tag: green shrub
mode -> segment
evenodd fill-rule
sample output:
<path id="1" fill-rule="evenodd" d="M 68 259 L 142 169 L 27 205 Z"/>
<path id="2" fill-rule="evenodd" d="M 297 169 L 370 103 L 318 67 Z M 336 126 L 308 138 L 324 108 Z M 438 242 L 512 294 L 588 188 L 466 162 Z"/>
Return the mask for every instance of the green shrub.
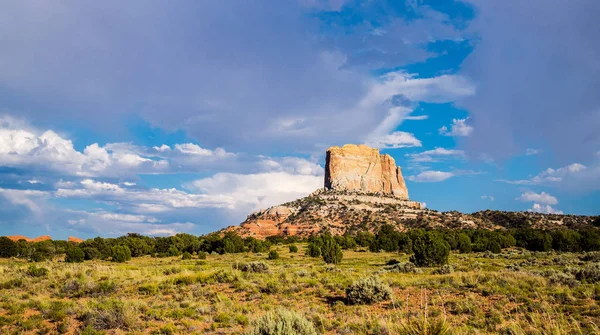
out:
<path id="1" fill-rule="evenodd" d="M 405 262 L 407 263 L 397 263 L 389 265 L 384 266 L 381 271 L 382 272 L 406 273 L 422 273 L 422 271 L 415 266 L 416 265 L 410 262 Z"/>
<path id="2" fill-rule="evenodd" d="M 413 254 L 410 259 L 411 262 L 418 266 L 434 266 L 446 264 L 448 261 L 450 247 L 444 239 L 435 232 L 428 231 L 415 234 L 413 238 Z"/>
<path id="3" fill-rule="evenodd" d="M 199 259 L 203 260 L 207 258 L 208 254 L 207 252 L 202 251 L 198 253 L 198 259 Z"/>
<path id="4" fill-rule="evenodd" d="M 130 249 L 126 246 L 113 246 L 111 250 L 112 261 L 115 262 L 122 263 L 128 261 L 132 258 Z"/>
<path id="5" fill-rule="evenodd" d="M 72 263 L 78 263 L 83 262 L 86 256 L 84 251 L 81 248 L 72 246 L 74 247 L 69 247 L 66 251 L 66 253 L 65 262 Z"/>
<path id="6" fill-rule="evenodd" d="M 391 299 L 392 295 L 392 291 L 390 287 L 382 282 L 378 277 L 367 277 L 359 280 L 355 282 L 346 289 L 346 296 L 348 304 L 371 304 Z"/>
<path id="7" fill-rule="evenodd" d="M 26 272 L 29 276 L 34 277 L 42 277 L 47 276 L 47 275 L 49 271 L 47 268 L 42 267 L 38 267 L 35 265 L 30 265 Z"/>
<path id="8" fill-rule="evenodd" d="M 234 264 L 233 268 L 239 270 L 243 272 L 264 273 L 268 273 L 270 270 L 268 264 L 258 261 L 254 261 L 256 262 Z"/>
<path id="9" fill-rule="evenodd" d="M 470 253 L 472 250 L 471 240 L 469 236 L 468 235 L 464 233 L 459 233 L 457 239 L 457 247 L 461 254 L 462 253 Z"/>
<path id="10" fill-rule="evenodd" d="M 323 244 L 321 248 L 321 252 L 324 261 L 328 264 L 339 264 L 343 257 L 343 253 L 341 247 L 331 235 L 327 234 L 322 236 Z"/>
<path id="11" fill-rule="evenodd" d="M 600 264 L 592 264 L 585 267 L 577 269 L 573 271 L 576 279 L 582 282 L 589 283 L 595 283 L 600 282 Z"/>
<path id="12" fill-rule="evenodd" d="M 268 255 L 267 259 L 272 260 L 278 259 L 279 257 L 279 255 L 277 251 L 275 250 L 271 250 Z"/>
<path id="13" fill-rule="evenodd" d="M 311 243 L 308 244 L 306 254 L 311 257 L 320 257 L 321 255 L 321 248 L 316 244 L 311 242 Z"/>
<path id="14" fill-rule="evenodd" d="M 274 312 L 270 312 L 253 322 L 250 330 L 246 332 L 246 335 L 316 335 L 318 334 L 313 324 L 302 315 L 292 311 L 281 309 L 279 309 Z"/>
<path id="15" fill-rule="evenodd" d="M 448 264 L 444 264 L 446 265 L 443 265 L 437 269 L 436 269 L 431 273 L 436 274 L 449 274 L 453 272 L 454 270 L 452 266 Z"/>
<path id="16" fill-rule="evenodd" d="M 182 255 L 182 260 L 188 260 L 192 259 L 192 255 L 188 252 L 184 252 Z"/>
<path id="17" fill-rule="evenodd" d="M 294 253 L 298 252 L 298 247 L 295 245 L 289 245 L 289 251 L 290 253 Z"/>

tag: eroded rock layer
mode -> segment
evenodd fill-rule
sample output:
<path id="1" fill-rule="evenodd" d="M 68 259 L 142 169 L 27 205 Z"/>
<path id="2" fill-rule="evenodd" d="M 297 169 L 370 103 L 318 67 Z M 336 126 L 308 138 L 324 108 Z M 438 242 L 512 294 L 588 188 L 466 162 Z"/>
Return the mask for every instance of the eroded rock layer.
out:
<path id="1" fill-rule="evenodd" d="M 334 146 L 328 149 L 326 155 L 325 178 L 324 188 L 328 190 L 349 191 L 378 194 L 389 195 L 402 199 L 408 200 L 408 191 L 400 167 L 397 167 L 394 160 L 390 155 L 384 154 L 380 154 L 378 149 L 374 149 L 364 145 L 347 144 L 341 147 Z"/>

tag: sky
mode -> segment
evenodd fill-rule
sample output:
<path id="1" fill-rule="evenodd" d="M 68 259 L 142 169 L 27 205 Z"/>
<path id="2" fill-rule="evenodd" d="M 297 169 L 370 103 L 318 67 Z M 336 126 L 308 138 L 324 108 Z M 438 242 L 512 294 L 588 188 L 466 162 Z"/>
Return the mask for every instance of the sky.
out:
<path id="1" fill-rule="evenodd" d="M 600 42 L 600 2 L 592 0 L 466 1 L 302 0 L 276 1 L 63 1 L 3 0 L 0 17 L 0 235 L 51 236 L 55 238 L 117 236 L 131 232 L 159 236 L 180 233 L 205 234 L 243 221 L 250 212 L 308 195 L 323 186 L 324 158 L 328 146 L 362 142 L 392 156 L 403 170 L 411 198 L 439 211 L 457 210 L 468 213 L 486 209 L 591 215 L 600 215 Z"/>

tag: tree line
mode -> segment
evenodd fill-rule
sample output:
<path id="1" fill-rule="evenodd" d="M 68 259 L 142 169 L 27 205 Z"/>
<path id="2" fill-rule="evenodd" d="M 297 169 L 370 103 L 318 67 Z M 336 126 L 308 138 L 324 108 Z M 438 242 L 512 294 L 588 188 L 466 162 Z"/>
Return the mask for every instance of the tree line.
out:
<path id="1" fill-rule="evenodd" d="M 375 233 L 361 231 L 341 236 L 336 236 L 326 233 L 307 238 L 274 236 L 262 241 L 251 237 L 243 238 L 232 232 L 222 234 L 214 233 L 202 236 L 196 236 L 189 234 L 179 234 L 167 237 L 151 237 L 133 233 L 116 238 L 106 238 L 98 237 L 79 243 L 75 243 L 59 240 L 52 240 L 39 242 L 13 241 L 5 237 L 0 237 L 0 257 L 5 258 L 15 257 L 35 261 L 44 261 L 64 254 L 66 262 L 77 262 L 96 259 L 123 262 L 135 257 L 145 256 L 162 257 L 197 255 L 202 258 L 211 253 L 223 254 L 248 252 L 257 253 L 268 253 L 274 244 L 292 244 L 300 242 L 308 242 L 306 254 L 313 257 L 322 257 L 328 263 L 338 264 L 343 256 L 342 250 L 357 249 L 373 251 L 400 252 L 411 254 L 416 257 L 415 264 L 428 265 L 430 261 L 419 261 L 419 255 L 428 260 L 433 260 L 431 264 L 444 264 L 451 249 L 461 253 L 490 251 L 497 254 L 504 248 L 519 247 L 533 251 L 554 251 L 569 252 L 600 251 L 600 229 L 595 227 L 577 230 L 569 229 L 547 230 L 524 228 L 491 231 L 483 229 L 443 230 L 433 230 L 415 229 L 404 232 L 397 231 L 393 225 L 383 224 Z"/>

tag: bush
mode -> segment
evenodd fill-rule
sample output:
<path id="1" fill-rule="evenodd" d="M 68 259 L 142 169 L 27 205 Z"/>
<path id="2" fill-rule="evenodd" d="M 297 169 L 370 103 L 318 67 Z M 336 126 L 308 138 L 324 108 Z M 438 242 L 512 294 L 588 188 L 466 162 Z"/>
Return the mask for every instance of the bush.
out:
<path id="1" fill-rule="evenodd" d="M 126 330 L 131 328 L 135 323 L 135 317 L 132 309 L 125 305 L 122 301 L 110 299 L 112 300 L 99 301 L 97 302 L 92 301 L 90 309 L 83 317 L 85 326 L 90 326 L 96 330 L 122 329 Z"/>
<path id="2" fill-rule="evenodd" d="M 278 259 L 279 257 L 279 255 L 277 251 L 275 250 L 271 250 L 268 255 L 267 259 L 272 260 Z"/>
<path id="3" fill-rule="evenodd" d="M 262 273 L 268 273 L 270 270 L 269 266 L 266 263 L 262 262 L 254 261 L 256 262 L 245 263 L 235 264 L 233 267 L 243 272 Z"/>
<path id="4" fill-rule="evenodd" d="M 190 260 L 192 259 L 192 255 L 188 252 L 184 252 L 182 255 L 182 260 Z"/>
<path id="5" fill-rule="evenodd" d="M 1 258 L 5 258 L 16 257 L 18 254 L 18 248 L 17 243 L 13 241 L 7 237 L 1 235 L 0 240 L 0 256 Z"/>
<path id="6" fill-rule="evenodd" d="M 202 251 L 198 253 L 198 259 L 199 259 L 203 260 L 207 258 L 208 254 L 207 252 Z"/>
<path id="7" fill-rule="evenodd" d="M 468 235 L 464 233 L 460 233 L 458 236 L 457 247 L 461 254 L 462 253 L 470 253 L 472 250 L 471 240 Z"/>
<path id="8" fill-rule="evenodd" d="M 298 247 L 295 245 L 289 245 L 289 251 L 290 253 L 294 253 L 298 252 Z"/>
<path id="9" fill-rule="evenodd" d="M 30 265 L 26 272 L 29 276 L 34 277 L 43 277 L 47 275 L 49 271 L 47 268 L 42 267 L 38 267 L 35 265 Z"/>
<path id="10" fill-rule="evenodd" d="M 343 257 L 343 253 L 341 247 L 331 235 L 327 234 L 322 237 L 323 241 L 323 245 L 321 248 L 321 252 L 324 261 L 328 264 L 339 264 Z"/>
<path id="11" fill-rule="evenodd" d="M 416 235 L 413 239 L 413 250 L 414 254 L 410 257 L 411 262 L 419 266 L 434 266 L 446 264 L 448 261 L 450 247 L 446 241 L 434 232 L 423 232 L 419 234 L 414 234 Z"/>
<path id="12" fill-rule="evenodd" d="M 435 270 L 431 273 L 436 274 L 449 274 L 453 272 L 454 270 L 452 266 L 447 264 L 446 264 Z"/>
<path id="13" fill-rule="evenodd" d="M 321 253 L 321 248 L 316 244 L 311 242 L 311 243 L 308 244 L 306 254 L 311 257 L 320 257 Z"/>
<path id="14" fill-rule="evenodd" d="M 250 330 L 245 335 L 316 335 L 318 334 L 313 324 L 302 315 L 292 311 L 281 309 L 279 309 L 274 312 L 270 312 L 253 322 Z"/>
<path id="15" fill-rule="evenodd" d="M 575 269 L 574 274 L 576 279 L 582 282 L 589 283 L 595 283 L 600 282 L 600 264 L 593 264 L 579 269 Z"/>
<path id="16" fill-rule="evenodd" d="M 132 258 L 130 249 L 126 246 L 115 246 L 111 248 L 112 261 L 115 262 L 122 263 L 128 261 Z"/>
<path id="17" fill-rule="evenodd" d="M 392 297 L 392 291 L 390 287 L 385 284 L 377 277 L 370 277 L 362 279 L 355 282 L 346 289 L 347 302 L 350 304 L 371 304 L 383 301 L 388 300 Z"/>
<path id="18" fill-rule="evenodd" d="M 72 263 L 79 263 L 83 262 L 86 256 L 84 251 L 81 248 L 77 247 L 69 247 L 66 252 L 65 262 Z"/>
<path id="19" fill-rule="evenodd" d="M 422 271 L 415 266 L 415 264 L 408 262 L 404 263 L 396 263 L 384 266 L 381 271 L 382 272 L 408 273 L 422 273 Z"/>

